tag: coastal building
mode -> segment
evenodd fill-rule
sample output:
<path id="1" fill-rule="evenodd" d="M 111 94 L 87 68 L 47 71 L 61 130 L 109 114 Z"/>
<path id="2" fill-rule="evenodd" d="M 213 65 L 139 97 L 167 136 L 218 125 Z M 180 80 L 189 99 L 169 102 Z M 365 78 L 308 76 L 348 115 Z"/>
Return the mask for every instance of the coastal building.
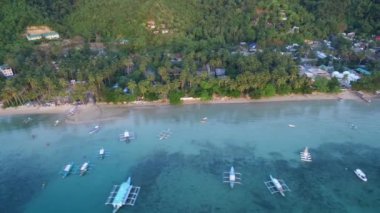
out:
<path id="1" fill-rule="evenodd" d="M 225 68 L 216 68 L 215 71 L 215 77 L 221 78 L 225 77 L 226 73 L 226 72 Z"/>
<path id="2" fill-rule="evenodd" d="M 256 52 L 257 51 L 256 47 L 257 49 L 257 46 L 255 42 L 251 42 L 253 43 L 249 43 L 248 46 L 248 51 L 251 52 Z"/>
<path id="3" fill-rule="evenodd" d="M 327 58 L 327 55 L 324 53 L 320 51 L 316 51 L 316 54 L 319 59 L 323 59 Z"/>
<path id="4" fill-rule="evenodd" d="M 355 71 L 361 74 L 366 75 L 372 75 L 370 74 L 372 73 L 367 70 L 361 67 L 360 67 L 355 70 Z"/>
<path id="5" fill-rule="evenodd" d="M 12 77 L 14 74 L 12 68 L 7 65 L 2 65 L 1 67 L 0 65 L 0 70 L 1 74 L 5 77 Z"/>
<path id="6" fill-rule="evenodd" d="M 299 74 L 302 76 L 303 75 L 307 76 L 307 77 L 312 79 L 313 80 L 317 77 L 323 77 L 328 79 L 332 78 L 331 77 L 328 71 L 322 69 L 318 67 L 312 66 L 300 66 Z"/>
<path id="7" fill-rule="evenodd" d="M 29 41 L 39 40 L 43 38 L 49 40 L 57 39 L 60 38 L 59 34 L 56 32 L 52 30 L 47 26 L 28 26 L 26 30 L 26 37 L 28 40 Z"/>
<path id="8" fill-rule="evenodd" d="M 355 73 L 356 72 L 350 71 L 344 71 L 343 73 L 337 72 L 339 71 L 334 71 L 331 76 L 337 78 L 341 85 L 348 88 L 351 87 L 351 83 L 356 81 L 360 79 L 360 76 Z"/>

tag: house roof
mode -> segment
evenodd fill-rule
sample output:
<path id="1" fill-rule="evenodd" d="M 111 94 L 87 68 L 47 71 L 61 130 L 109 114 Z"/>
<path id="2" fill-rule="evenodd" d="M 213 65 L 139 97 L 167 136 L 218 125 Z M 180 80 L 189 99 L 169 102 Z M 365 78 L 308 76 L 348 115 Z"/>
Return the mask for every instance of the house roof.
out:
<path id="1" fill-rule="evenodd" d="M 54 35 L 58 35 L 58 33 L 54 31 L 49 32 L 41 34 L 44 36 Z"/>
<path id="2" fill-rule="evenodd" d="M 225 75 L 226 70 L 223 68 L 216 68 L 215 71 L 215 75 L 217 76 L 221 76 Z"/>
<path id="3" fill-rule="evenodd" d="M 372 73 L 367 70 L 363 68 L 360 67 L 356 69 L 357 72 L 362 74 L 369 75 Z"/>

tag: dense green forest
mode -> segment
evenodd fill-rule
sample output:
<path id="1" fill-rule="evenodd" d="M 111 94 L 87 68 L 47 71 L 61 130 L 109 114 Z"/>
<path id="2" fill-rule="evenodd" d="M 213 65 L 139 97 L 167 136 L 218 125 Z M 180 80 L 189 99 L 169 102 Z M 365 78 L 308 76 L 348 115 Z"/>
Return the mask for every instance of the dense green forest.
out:
<path id="1" fill-rule="evenodd" d="M 0 79 L 1 99 L 7 105 L 17 105 L 36 100 L 53 100 L 58 97 L 68 97 L 72 100 L 83 100 L 86 93 L 94 93 L 99 100 L 116 102 L 134 100 L 140 96 L 149 101 L 167 97 L 175 104 L 182 95 L 196 96 L 208 101 L 213 95 L 239 96 L 246 95 L 256 98 L 277 94 L 300 93 L 308 93 L 323 86 L 322 91 L 337 91 L 338 85 L 336 78 L 326 83 L 319 80 L 314 85 L 308 78 L 298 76 L 298 67 L 292 58 L 273 51 L 274 48 L 290 43 L 303 43 L 304 40 L 325 39 L 340 32 L 356 32 L 358 36 L 363 38 L 380 33 L 380 3 L 375 0 L 343 0 L 339 1 L 319 0 L 126 0 L 0 0 L 0 64 L 8 64 L 15 70 L 17 77 L 10 79 Z M 59 33 L 63 39 L 56 41 L 46 41 L 28 42 L 25 38 L 25 28 L 32 25 L 47 25 Z M 233 53 L 241 41 L 254 42 L 264 51 L 250 56 Z M 222 67 L 226 69 L 227 77 L 217 78 L 209 71 Z M 103 45 L 104 49 L 91 46 L 94 42 Z M 69 82 L 74 79 L 79 83 L 70 86 Z M 127 94 L 122 91 L 126 86 L 129 90 Z M 149 21 L 154 21 L 154 28 L 149 25 Z"/>

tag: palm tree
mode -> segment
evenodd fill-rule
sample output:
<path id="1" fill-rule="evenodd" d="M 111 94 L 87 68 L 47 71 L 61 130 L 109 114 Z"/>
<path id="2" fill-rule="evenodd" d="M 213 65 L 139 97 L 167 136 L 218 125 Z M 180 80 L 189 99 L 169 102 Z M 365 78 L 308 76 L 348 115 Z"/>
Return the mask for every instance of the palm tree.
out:
<path id="1" fill-rule="evenodd" d="M 142 80 L 144 81 L 140 81 L 138 84 L 138 88 L 143 98 L 144 98 L 145 94 L 149 91 L 149 88 L 151 84 L 148 80 Z"/>
<path id="2" fill-rule="evenodd" d="M 163 83 L 167 83 L 169 80 L 169 74 L 166 68 L 164 67 L 160 67 L 158 70 L 158 72 L 160 76 L 163 81 Z"/>
<path id="3" fill-rule="evenodd" d="M 126 68 L 126 73 L 125 73 L 126 75 L 130 73 L 132 69 L 133 65 L 134 67 L 134 63 L 132 59 L 133 58 L 128 57 L 126 58 L 122 61 L 122 63 Z"/>
<path id="4" fill-rule="evenodd" d="M 179 81 L 180 79 L 180 87 L 182 91 L 183 91 L 187 82 L 189 78 L 190 74 L 188 69 L 183 69 L 180 74 Z"/>
<path id="5" fill-rule="evenodd" d="M 127 85 L 128 89 L 132 90 L 131 91 L 131 94 L 134 94 L 135 91 L 138 86 L 137 86 L 136 82 L 132 80 L 133 81 L 129 81 Z"/>
<path id="6" fill-rule="evenodd" d="M 55 90 L 56 88 L 56 86 L 52 80 L 52 79 L 49 78 L 45 75 L 42 80 L 43 82 L 43 84 L 47 90 L 47 97 L 50 98 L 51 98 L 51 94 L 52 90 Z"/>

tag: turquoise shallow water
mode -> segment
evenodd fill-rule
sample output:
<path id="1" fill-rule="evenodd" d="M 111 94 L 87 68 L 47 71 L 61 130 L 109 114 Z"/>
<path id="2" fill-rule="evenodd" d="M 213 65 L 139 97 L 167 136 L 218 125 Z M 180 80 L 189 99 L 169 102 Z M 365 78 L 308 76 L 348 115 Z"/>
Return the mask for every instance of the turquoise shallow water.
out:
<path id="1" fill-rule="evenodd" d="M 60 115 L 32 115 L 33 121 L 23 125 L 24 116 L 0 117 L 0 211 L 5 213 L 22 212 L 33 213 L 112 212 L 112 207 L 103 205 L 114 184 L 119 184 L 131 175 L 133 184 L 141 186 L 141 192 L 134 207 L 123 207 L 120 212 L 154 213 L 199 212 L 203 213 L 262 212 L 380 212 L 380 145 L 379 141 L 380 125 L 380 100 L 369 104 L 351 101 L 313 101 L 309 102 L 295 102 L 213 105 L 167 106 L 126 109 L 117 119 L 100 123 L 102 128 L 97 134 L 87 135 L 92 124 L 73 125 L 65 124 L 54 127 L 53 123 Z M 270 194 L 263 182 L 268 180 L 269 173 L 284 180 L 291 190 L 285 197 Z M 85 176 L 72 175 L 65 179 L 60 178 L 59 172 L 66 163 L 73 162 L 78 166 L 86 161 L 90 161 L 91 171 Z M 222 182 L 222 173 L 232 165 L 242 174 L 242 186 L 238 185 L 232 190 Z M 309 146 L 314 161 L 310 164 L 300 163 L 298 154 L 305 146 Z M 126 128 L 136 133 L 136 139 L 128 144 L 117 141 L 119 136 Z M 361 168 L 369 179 L 367 183 L 361 182 L 352 171 L 357 167 Z M 171 129 L 172 134 L 167 140 L 159 141 L 158 136 L 161 130 Z M 99 148 L 104 147 L 110 154 L 103 160 L 96 159 Z M 208 117 L 207 123 L 200 123 L 201 117 Z M 295 124 L 296 128 L 289 128 L 287 124 Z M 42 189 L 42 182 L 47 185 Z"/>

